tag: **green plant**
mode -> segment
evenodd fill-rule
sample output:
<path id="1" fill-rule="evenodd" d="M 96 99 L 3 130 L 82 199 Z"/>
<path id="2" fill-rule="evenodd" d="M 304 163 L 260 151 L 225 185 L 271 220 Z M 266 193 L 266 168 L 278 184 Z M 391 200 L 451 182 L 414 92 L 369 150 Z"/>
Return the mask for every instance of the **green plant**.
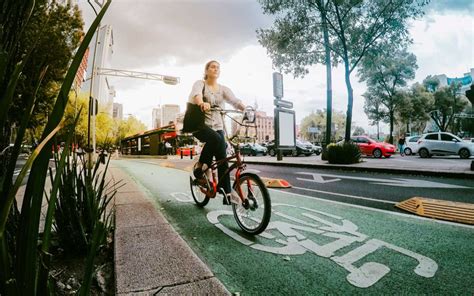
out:
<path id="1" fill-rule="evenodd" d="M 91 176 L 88 176 L 85 162 L 83 156 L 75 153 L 66 156 L 66 164 L 62 172 L 59 190 L 59 195 L 56 201 L 55 229 L 56 229 L 60 243 L 66 252 L 81 254 L 86 254 L 92 244 L 93 232 L 98 223 L 103 223 L 107 234 L 112 226 L 112 212 L 108 205 L 116 193 L 117 187 L 120 182 L 114 183 L 110 180 L 106 182 L 106 175 L 110 158 L 110 156 L 103 170 L 100 169 L 101 158 L 98 158 Z M 57 166 L 59 164 L 58 157 L 55 157 Z M 105 235 L 101 240 L 105 240 Z"/>
<path id="2" fill-rule="evenodd" d="M 38 146 L 30 156 L 13 185 L 11 185 L 15 163 L 25 134 L 26 126 L 22 123 L 30 121 L 31 111 L 35 104 L 35 95 L 28 96 L 25 110 L 11 157 L 6 161 L 1 159 L 2 169 L 6 163 L 6 173 L 1 175 L 0 230 L 0 295 L 35 295 L 47 292 L 47 281 L 41 281 L 44 264 L 40 265 L 38 248 L 39 242 L 39 222 L 42 208 L 43 194 L 50 154 L 49 149 L 42 149 L 51 147 L 53 137 L 62 126 L 61 122 L 72 84 L 84 54 L 100 22 L 112 1 L 108 0 L 86 34 L 71 63 L 64 80 Z M 13 95 L 20 77 L 22 68 L 29 58 L 28 54 L 19 61 L 15 59 L 19 36 L 23 30 L 35 6 L 35 0 L 25 1 L 7 0 L 3 6 L 0 16 L 2 25 L 0 29 L 0 126 L 4 127 L 8 113 L 13 103 Z M 14 201 L 20 185 L 31 167 L 30 175 L 23 200 L 21 212 L 16 220 L 11 219 L 13 212 L 18 212 Z M 7 241 L 7 225 L 16 224 L 18 231 L 9 238 L 15 242 Z M 37 80 L 36 89 L 41 85 L 42 73 Z M 47 247 L 42 240 L 41 244 L 44 251 Z M 48 69 L 45 65 L 42 74 Z"/>
<path id="3" fill-rule="evenodd" d="M 327 146 L 327 155 L 329 163 L 334 164 L 351 164 L 360 162 L 361 153 L 357 145 L 351 142 L 345 142 L 342 144 L 331 144 Z"/>

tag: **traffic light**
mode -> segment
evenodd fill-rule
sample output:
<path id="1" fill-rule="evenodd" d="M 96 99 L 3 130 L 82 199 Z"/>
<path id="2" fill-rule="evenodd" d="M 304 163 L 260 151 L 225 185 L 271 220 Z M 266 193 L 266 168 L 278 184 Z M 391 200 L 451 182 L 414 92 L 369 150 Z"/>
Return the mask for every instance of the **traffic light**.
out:
<path id="1" fill-rule="evenodd" d="M 466 90 L 465 94 L 466 96 L 473 106 L 474 106 L 474 84 L 471 84 L 471 86 L 469 90 Z"/>

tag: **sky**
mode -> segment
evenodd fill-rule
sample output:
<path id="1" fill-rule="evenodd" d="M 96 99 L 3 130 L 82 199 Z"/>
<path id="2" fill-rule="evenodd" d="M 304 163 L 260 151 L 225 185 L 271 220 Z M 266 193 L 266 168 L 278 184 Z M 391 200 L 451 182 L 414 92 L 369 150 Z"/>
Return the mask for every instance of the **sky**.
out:
<path id="1" fill-rule="evenodd" d="M 264 14 L 257 0 L 114 0 L 101 24 L 110 24 L 113 29 L 114 44 L 111 68 L 152 73 L 180 77 L 179 85 L 168 85 L 161 82 L 127 78 L 109 77 L 109 81 L 116 91 L 115 102 L 123 104 L 124 117 L 131 113 L 151 128 L 152 109 L 160 104 L 179 104 L 183 113 L 193 83 L 202 78 L 205 62 L 216 59 L 221 65 L 220 83 L 231 88 L 235 95 L 248 105 L 258 104 L 258 109 L 273 115 L 272 74 L 275 70 L 264 48 L 257 42 L 256 29 L 272 27 L 273 17 Z M 420 82 L 428 75 L 445 74 L 449 77 L 460 77 L 474 67 L 474 0 L 431 0 L 424 17 L 411 23 L 409 30 L 413 43 L 409 50 L 417 56 L 418 68 L 414 82 Z M 302 79 L 295 79 L 290 75 L 284 75 L 284 100 L 293 101 L 297 124 L 311 112 L 326 107 L 325 66 L 316 65 L 309 68 L 310 73 Z M 352 79 L 354 93 L 353 126 L 360 126 L 370 133 L 375 133 L 376 127 L 370 126 L 363 109 L 364 101 L 362 95 L 367 87 L 359 81 L 354 72 Z M 346 112 L 347 107 L 347 96 L 342 65 L 333 69 L 333 109 Z M 86 0 L 78 0 L 79 8 L 83 11 L 86 31 L 95 15 Z M 388 127 L 384 124 L 381 129 L 388 133 Z"/>

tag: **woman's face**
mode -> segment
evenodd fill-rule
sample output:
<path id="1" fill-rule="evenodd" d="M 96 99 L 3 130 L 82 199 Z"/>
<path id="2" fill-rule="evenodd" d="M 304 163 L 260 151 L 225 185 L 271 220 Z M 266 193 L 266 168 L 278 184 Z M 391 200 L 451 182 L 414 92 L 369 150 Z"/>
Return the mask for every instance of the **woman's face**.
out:
<path id="1" fill-rule="evenodd" d="M 219 77 L 220 73 L 220 65 L 216 62 L 211 62 L 211 63 L 207 69 L 206 72 L 207 77 L 211 78 L 216 79 Z"/>

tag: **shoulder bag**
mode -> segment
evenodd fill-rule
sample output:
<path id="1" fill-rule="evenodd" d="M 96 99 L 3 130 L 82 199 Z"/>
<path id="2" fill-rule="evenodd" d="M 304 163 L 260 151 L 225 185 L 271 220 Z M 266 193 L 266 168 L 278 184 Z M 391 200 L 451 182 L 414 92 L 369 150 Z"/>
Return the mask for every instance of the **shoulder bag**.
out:
<path id="1" fill-rule="evenodd" d="M 183 124 L 183 129 L 180 131 L 183 133 L 193 133 L 198 131 L 205 127 L 205 114 L 198 105 L 188 102 L 184 117 Z M 205 82 L 202 91 L 203 102 L 207 102 L 204 95 L 205 87 Z"/>

